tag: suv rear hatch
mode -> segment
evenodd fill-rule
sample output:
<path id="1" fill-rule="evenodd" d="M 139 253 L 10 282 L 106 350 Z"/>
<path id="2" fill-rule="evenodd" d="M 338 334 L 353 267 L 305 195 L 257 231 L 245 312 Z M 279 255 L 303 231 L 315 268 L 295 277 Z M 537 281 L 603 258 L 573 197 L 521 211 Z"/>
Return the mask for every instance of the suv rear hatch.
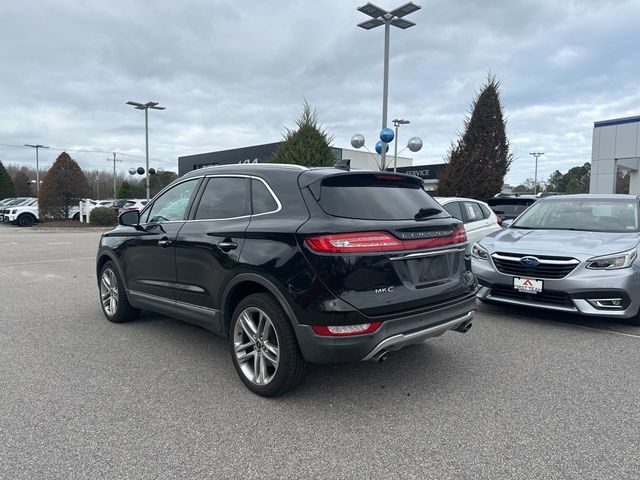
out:
<path id="1" fill-rule="evenodd" d="M 298 231 L 298 241 L 307 259 L 319 278 L 333 294 L 368 316 L 378 317 L 443 305 L 474 293 L 475 283 L 465 258 L 466 235 L 461 222 L 451 216 L 423 190 L 421 178 L 401 174 L 344 172 L 320 175 L 319 170 L 302 173 L 299 179 L 301 190 L 311 214 L 309 219 Z"/>

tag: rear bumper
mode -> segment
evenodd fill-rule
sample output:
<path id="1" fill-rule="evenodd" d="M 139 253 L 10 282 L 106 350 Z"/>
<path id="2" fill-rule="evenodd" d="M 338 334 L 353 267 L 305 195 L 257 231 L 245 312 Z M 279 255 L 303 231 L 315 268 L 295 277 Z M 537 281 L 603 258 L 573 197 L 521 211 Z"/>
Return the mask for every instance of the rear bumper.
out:
<path id="1" fill-rule="evenodd" d="M 398 350 L 408 345 L 420 343 L 470 322 L 474 317 L 476 306 L 475 296 L 471 295 L 462 299 L 458 302 L 439 309 L 385 321 L 377 332 L 370 334 L 353 336 L 349 337 L 336 337 L 322 336 L 315 334 L 309 325 L 296 325 L 295 330 L 302 354 L 306 361 L 313 363 L 341 363 L 372 359 L 383 352 Z"/>

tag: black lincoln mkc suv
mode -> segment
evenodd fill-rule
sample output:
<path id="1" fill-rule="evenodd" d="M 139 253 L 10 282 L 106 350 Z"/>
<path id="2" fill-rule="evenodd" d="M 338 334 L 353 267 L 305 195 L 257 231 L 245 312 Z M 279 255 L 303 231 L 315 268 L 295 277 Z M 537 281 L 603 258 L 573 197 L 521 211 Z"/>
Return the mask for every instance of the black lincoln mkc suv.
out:
<path id="1" fill-rule="evenodd" d="M 218 166 L 191 171 L 161 191 L 141 212 L 129 211 L 120 215 L 118 227 L 102 235 L 97 256 L 97 274 L 102 310 L 110 322 L 133 320 L 141 308 L 197 324 L 228 338 L 233 363 L 244 384 L 258 395 L 273 396 L 295 388 L 303 378 L 306 362 L 319 363 L 384 360 L 390 352 L 451 330 L 467 332 L 475 311 L 476 281 L 470 270 L 464 226 L 449 215 L 423 190 L 421 178 L 388 172 L 348 171 L 336 168 L 308 168 L 292 165 L 251 164 Z"/>

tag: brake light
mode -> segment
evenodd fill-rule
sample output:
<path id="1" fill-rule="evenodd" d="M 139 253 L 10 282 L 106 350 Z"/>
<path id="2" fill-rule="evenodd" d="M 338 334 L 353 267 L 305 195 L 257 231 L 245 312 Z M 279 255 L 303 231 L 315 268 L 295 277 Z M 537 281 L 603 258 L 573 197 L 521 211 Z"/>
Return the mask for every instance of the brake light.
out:
<path id="1" fill-rule="evenodd" d="M 379 175 L 375 175 L 376 180 L 389 181 L 400 181 L 406 178 L 398 175 L 391 175 L 377 174 Z"/>
<path id="2" fill-rule="evenodd" d="M 350 336 L 368 334 L 376 331 L 381 327 L 381 322 L 372 322 L 374 323 L 369 323 L 353 325 L 335 326 L 320 326 L 316 325 L 312 326 L 313 331 L 318 335 L 327 336 Z"/>
<path id="3" fill-rule="evenodd" d="M 306 244 L 314 251 L 320 253 L 357 253 L 411 250 L 426 248 L 432 248 L 467 242 L 466 232 L 464 226 L 460 225 L 454 228 L 452 235 L 444 237 L 439 237 L 411 240 L 400 240 L 386 232 L 364 232 L 328 235 L 309 237 L 305 239 Z"/>
<path id="4" fill-rule="evenodd" d="M 355 233 L 339 234 L 309 237 L 305 240 L 308 246 L 314 251 L 324 253 L 374 252 L 399 250 L 402 249 L 402 241 L 397 239 L 386 232 L 363 232 Z"/>

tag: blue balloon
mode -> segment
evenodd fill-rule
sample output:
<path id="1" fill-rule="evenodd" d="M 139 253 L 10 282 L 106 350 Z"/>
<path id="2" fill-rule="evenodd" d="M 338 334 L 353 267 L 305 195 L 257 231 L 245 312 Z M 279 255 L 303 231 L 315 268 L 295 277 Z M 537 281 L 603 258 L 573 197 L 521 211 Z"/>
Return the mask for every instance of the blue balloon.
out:
<path id="1" fill-rule="evenodd" d="M 381 154 L 382 152 L 382 146 L 384 145 L 385 150 L 385 154 L 388 150 L 390 146 L 386 143 L 381 142 L 383 141 L 378 141 L 376 144 L 375 149 L 378 154 Z"/>
<path id="2" fill-rule="evenodd" d="M 380 140 L 385 143 L 390 143 L 394 138 L 394 133 L 392 129 L 388 128 L 385 128 L 381 130 L 380 136 Z"/>

